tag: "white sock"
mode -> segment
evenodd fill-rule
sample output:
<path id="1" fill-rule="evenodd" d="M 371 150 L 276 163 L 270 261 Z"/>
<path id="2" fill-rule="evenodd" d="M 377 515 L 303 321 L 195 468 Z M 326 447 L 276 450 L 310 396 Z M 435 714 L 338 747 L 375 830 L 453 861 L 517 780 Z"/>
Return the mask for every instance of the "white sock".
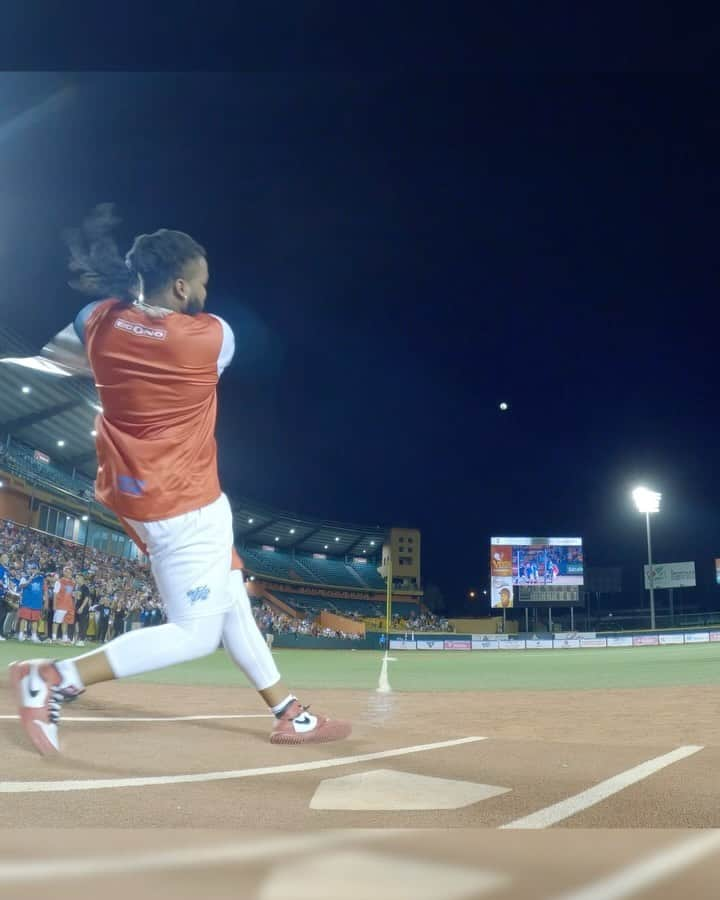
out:
<path id="1" fill-rule="evenodd" d="M 79 691 L 85 690 L 85 686 L 79 674 L 76 664 L 71 658 L 67 660 L 59 660 L 54 664 L 61 677 L 60 687 L 72 686 Z"/>
<path id="2" fill-rule="evenodd" d="M 275 706 L 271 707 L 271 711 L 277 716 L 278 716 L 293 702 L 298 698 L 291 694 L 280 703 Z"/>

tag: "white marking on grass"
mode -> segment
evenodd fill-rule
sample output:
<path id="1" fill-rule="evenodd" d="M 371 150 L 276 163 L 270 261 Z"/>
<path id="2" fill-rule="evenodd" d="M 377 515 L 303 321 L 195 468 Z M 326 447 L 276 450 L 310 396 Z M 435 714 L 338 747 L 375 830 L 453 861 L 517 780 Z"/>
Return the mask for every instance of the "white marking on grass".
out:
<path id="1" fill-rule="evenodd" d="M 196 715 L 169 717 L 122 717 L 62 716 L 62 723 L 70 722 L 83 723 L 103 723 L 107 724 L 118 723 L 169 722 L 197 721 L 235 719 L 268 718 L 272 713 L 261 713 L 259 714 L 238 714 Z M 18 720 L 20 716 L 14 715 L 0 715 L 0 720 Z"/>
<path id="2" fill-rule="evenodd" d="M 690 745 L 680 747 L 671 752 L 647 761 L 608 779 L 583 792 L 502 826 L 501 829 L 542 829 L 558 823 L 599 803 L 630 786 L 641 781 L 668 766 L 686 758 L 702 750 L 703 746 Z"/>
<path id="3" fill-rule="evenodd" d="M 579 889 L 560 894 L 555 900 L 622 900 L 648 888 L 690 866 L 720 849 L 720 830 L 713 830 L 689 838 L 669 848 L 663 848 L 652 856 L 619 870 L 613 874 Z"/>
<path id="4" fill-rule="evenodd" d="M 415 745 L 388 750 L 322 760 L 246 769 L 179 775 L 155 776 L 107 779 L 13 782 L 0 782 L 0 794 L 19 793 L 39 793 L 62 792 L 157 786 L 230 780 L 280 774 L 297 773 L 353 765 L 370 761 L 454 747 L 486 740 L 486 737 L 473 736 L 428 744 Z"/>
<path id="5" fill-rule="evenodd" d="M 389 659 L 387 651 L 386 652 L 382 662 L 377 690 L 376 688 L 377 693 L 391 693 L 391 687 L 389 682 L 387 668 Z"/>

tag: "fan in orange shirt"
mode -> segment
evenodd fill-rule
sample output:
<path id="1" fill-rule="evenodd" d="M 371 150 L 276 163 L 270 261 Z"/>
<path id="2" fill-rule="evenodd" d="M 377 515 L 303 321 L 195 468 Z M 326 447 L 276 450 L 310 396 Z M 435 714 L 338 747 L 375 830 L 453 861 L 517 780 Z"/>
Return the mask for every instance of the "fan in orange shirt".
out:
<path id="1" fill-rule="evenodd" d="M 10 665 L 10 679 L 25 730 L 40 753 L 59 751 L 57 728 L 62 701 L 75 697 L 90 685 L 184 662 L 218 650 L 220 642 L 260 693 L 276 717 L 270 742 L 291 744 L 342 739 L 352 731 L 348 723 L 309 713 L 282 683 L 274 661 L 255 623 L 233 541 L 232 512 L 218 480 L 215 434 L 218 379 L 234 354 L 234 336 L 227 322 L 205 311 L 209 270 L 205 250 L 187 234 L 166 229 L 138 236 L 123 259 L 110 232 L 116 222 L 110 205 L 103 205 L 69 237 L 72 270 L 78 274 L 72 286 L 101 299 L 88 304 L 42 353 L 65 372 L 93 374 L 103 411 L 96 420 L 98 467 L 95 496 L 120 518 L 131 537 L 147 552 L 168 623 L 123 634 L 99 649 L 67 661 L 23 661 Z"/>

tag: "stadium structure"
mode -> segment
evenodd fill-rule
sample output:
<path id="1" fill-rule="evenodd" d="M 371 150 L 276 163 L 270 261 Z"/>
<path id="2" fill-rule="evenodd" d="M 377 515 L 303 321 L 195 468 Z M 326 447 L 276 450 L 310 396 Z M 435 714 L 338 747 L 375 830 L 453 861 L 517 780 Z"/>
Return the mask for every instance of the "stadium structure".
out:
<path id="1" fill-rule="evenodd" d="M 231 496 L 236 546 L 244 561 L 251 595 L 290 617 L 313 617 L 332 628 L 364 632 L 366 624 L 377 628 L 385 615 L 388 574 L 392 578 L 392 613 L 407 617 L 422 610 L 421 535 L 417 529 L 358 525 L 326 521 L 282 511 L 245 498 Z M 95 417 L 102 411 L 95 389 L 88 381 L 7 364 L 0 367 L 0 517 L 112 555 L 134 558 L 141 554 L 113 514 L 94 500 L 95 450 Z M 0 357 L 29 357 L 35 352 L 8 328 L 0 328 Z"/>

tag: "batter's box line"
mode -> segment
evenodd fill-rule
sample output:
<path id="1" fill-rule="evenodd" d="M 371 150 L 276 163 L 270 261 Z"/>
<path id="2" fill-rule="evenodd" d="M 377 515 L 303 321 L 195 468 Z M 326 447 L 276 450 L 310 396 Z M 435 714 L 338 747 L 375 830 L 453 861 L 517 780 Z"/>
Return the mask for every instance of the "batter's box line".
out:
<path id="1" fill-rule="evenodd" d="M 330 759 L 247 769 L 192 774 L 109 779 L 73 780 L 22 782 L 0 782 L 0 794 L 46 793 L 131 788 L 212 782 L 281 774 L 291 774 L 360 764 L 366 762 L 462 746 L 488 740 L 480 735 L 450 740 Z"/>

